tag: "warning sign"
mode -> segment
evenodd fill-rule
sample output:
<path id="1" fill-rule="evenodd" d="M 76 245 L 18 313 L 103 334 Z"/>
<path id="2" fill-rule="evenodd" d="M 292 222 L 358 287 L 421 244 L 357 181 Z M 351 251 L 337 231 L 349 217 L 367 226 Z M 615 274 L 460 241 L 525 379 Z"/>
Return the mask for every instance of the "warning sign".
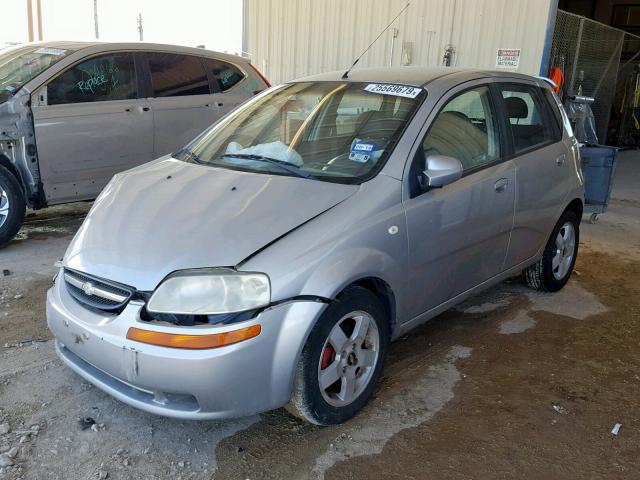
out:
<path id="1" fill-rule="evenodd" d="M 517 69 L 519 65 L 521 49 L 511 49 L 501 48 L 497 50 L 496 65 L 497 68 L 508 68 Z"/>

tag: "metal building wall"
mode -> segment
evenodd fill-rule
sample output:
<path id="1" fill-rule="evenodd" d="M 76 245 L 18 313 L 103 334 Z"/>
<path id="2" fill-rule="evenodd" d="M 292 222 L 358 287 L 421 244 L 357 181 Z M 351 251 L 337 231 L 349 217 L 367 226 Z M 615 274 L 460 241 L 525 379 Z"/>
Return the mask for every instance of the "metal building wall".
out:
<path id="1" fill-rule="evenodd" d="M 494 69 L 498 48 L 521 48 L 521 60 L 517 71 L 530 74 L 539 74 L 550 8 L 558 0 L 413 0 L 409 8 L 393 25 L 399 30 L 392 53 L 393 26 L 359 62 L 358 67 L 408 64 L 404 52 L 412 48 L 411 65 L 441 66 L 446 46 L 450 44 L 455 48 L 452 65 Z M 274 84 L 301 76 L 348 67 L 353 61 L 406 4 L 406 0 L 244 0 L 244 49 L 254 63 Z"/>

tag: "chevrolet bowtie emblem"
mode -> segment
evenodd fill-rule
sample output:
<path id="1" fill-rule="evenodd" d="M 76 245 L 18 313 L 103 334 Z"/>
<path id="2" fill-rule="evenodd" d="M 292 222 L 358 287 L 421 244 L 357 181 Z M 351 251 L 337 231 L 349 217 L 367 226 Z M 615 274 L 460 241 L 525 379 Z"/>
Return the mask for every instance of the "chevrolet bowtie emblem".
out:
<path id="1" fill-rule="evenodd" d="M 90 296 L 94 295 L 95 291 L 94 285 L 90 282 L 87 282 L 83 283 L 81 288 L 84 293 L 89 296 Z"/>

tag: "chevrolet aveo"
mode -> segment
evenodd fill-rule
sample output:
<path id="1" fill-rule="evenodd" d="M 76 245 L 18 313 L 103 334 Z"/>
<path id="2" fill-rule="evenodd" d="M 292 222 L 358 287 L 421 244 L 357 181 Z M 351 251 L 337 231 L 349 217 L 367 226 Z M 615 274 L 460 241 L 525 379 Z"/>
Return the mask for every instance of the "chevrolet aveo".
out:
<path id="1" fill-rule="evenodd" d="M 99 196 L 63 258 L 61 269 L 48 295 L 47 316 L 59 356 L 75 372 L 121 401 L 149 412 L 185 419 L 213 419 L 247 415 L 283 406 L 304 419 L 320 425 L 340 423 L 357 413 L 370 399 L 379 380 L 390 341 L 473 294 L 521 271 L 530 287 L 556 292 L 569 280 L 577 255 L 584 193 L 577 144 L 560 103 L 544 81 L 513 73 L 404 67 L 318 75 L 277 86 L 249 100 L 177 152 L 115 176 Z"/>

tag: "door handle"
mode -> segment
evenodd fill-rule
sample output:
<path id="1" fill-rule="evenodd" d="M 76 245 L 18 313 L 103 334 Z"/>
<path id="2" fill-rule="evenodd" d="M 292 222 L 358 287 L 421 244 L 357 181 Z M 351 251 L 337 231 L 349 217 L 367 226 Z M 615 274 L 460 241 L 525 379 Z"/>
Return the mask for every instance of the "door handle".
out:
<path id="1" fill-rule="evenodd" d="M 494 190 L 499 193 L 505 191 L 510 181 L 506 178 L 501 178 L 494 183 Z"/>
<path id="2" fill-rule="evenodd" d="M 555 161 L 558 166 L 562 166 L 564 163 L 567 155 L 563 154 L 562 155 L 558 156 Z"/>
<path id="3" fill-rule="evenodd" d="M 144 106 L 143 108 L 142 106 L 142 111 L 146 112 L 150 111 L 150 107 L 146 106 Z"/>
<path id="4" fill-rule="evenodd" d="M 217 102 L 213 103 L 209 103 L 205 104 L 205 107 L 209 108 L 214 107 L 220 108 L 224 106 L 225 105 L 221 102 Z"/>

